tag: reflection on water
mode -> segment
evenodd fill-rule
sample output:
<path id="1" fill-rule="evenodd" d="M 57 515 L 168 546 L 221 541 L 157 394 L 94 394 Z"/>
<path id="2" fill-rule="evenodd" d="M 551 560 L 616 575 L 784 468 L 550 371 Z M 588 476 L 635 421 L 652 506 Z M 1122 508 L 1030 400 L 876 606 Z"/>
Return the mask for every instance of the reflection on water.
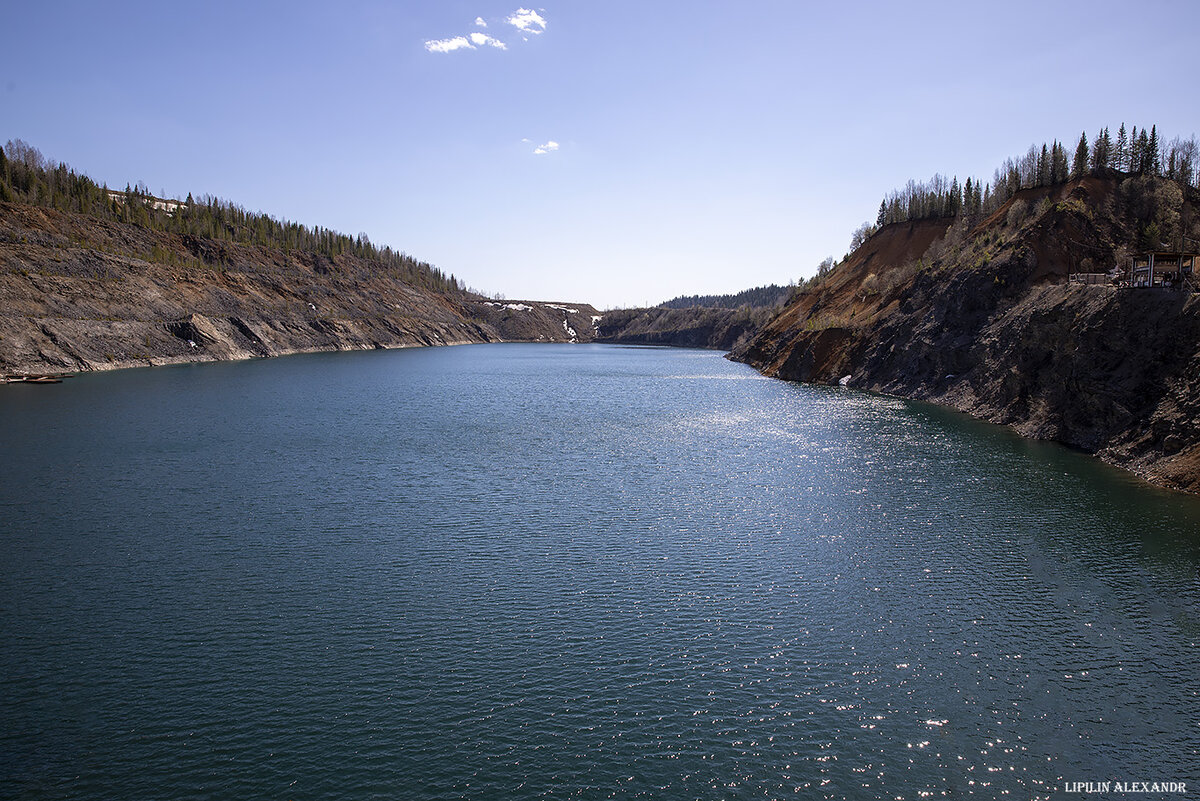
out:
<path id="1" fill-rule="evenodd" d="M 7 555 L 0 604 L 4 772 L 20 797 L 621 797 L 804 798 L 1049 797 L 1071 780 L 1199 780 L 1200 502 L 1157 490 L 1091 459 L 929 406 L 844 390 L 773 382 L 707 352 L 586 346 L 479 346 L 416 351 L 326 355 L 84 376 L 53 388 L 11 386 L 0 394 L 0 548 Z"/>

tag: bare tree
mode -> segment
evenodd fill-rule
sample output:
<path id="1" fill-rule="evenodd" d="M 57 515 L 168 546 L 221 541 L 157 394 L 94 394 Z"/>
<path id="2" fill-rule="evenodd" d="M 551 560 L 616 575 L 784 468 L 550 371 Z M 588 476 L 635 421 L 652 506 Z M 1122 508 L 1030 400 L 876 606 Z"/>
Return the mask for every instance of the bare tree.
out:
<path id="1" fill-rule="evenodd" d="M 11 139 L 4 145 L 4 150 L 9 160 L 20 163 L 32 170 L 40 170 L 48 168 L 46 160 L 39 150 L 20 139 Z"/>

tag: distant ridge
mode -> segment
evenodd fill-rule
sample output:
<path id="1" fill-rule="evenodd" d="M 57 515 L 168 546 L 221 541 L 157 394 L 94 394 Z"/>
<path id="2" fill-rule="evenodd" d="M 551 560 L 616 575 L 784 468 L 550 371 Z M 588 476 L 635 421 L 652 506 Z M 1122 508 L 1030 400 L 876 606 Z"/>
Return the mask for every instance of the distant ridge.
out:
<path id="1" fill-rule="evenodd" d="M 660 308 L 674 309 L 705 308 L 737 309 L 746 306 L 753 308 L 768 308 L 782 305 L 788 300 L 795 288 L 790 286 L 770 285 L 751 288 L 734 294 L 680 296 L 659 304 Z"/>

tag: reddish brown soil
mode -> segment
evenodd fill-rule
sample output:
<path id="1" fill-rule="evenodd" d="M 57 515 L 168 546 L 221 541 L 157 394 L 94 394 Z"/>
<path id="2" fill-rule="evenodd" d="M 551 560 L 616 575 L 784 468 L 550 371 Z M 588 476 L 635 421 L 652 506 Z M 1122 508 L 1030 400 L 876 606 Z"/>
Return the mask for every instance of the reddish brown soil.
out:
<path id="1" fill-rule="evenodd" d="M 1193 491 L 1200 491 L 1200 297 L 1162 290 L 1117 290 L 1110 286 L 1068 285 L 1068 273 L 1104 271 L 1115 263 L 1115 253 L 1137 241 L 1145 207 L 1145 178 L 1085 178 L 1061 186 L 1027 190 L 969 230 L 940 219 L 888 226 L 876 233 L 819 285 L 800 294 L 748 344 L 732 355 L 782 379 L 832 383 L 847 377 L 851 386 L 944 403 L 987 420 L 1010 425 L 1026 436 L 1055 440 L 1087 450 L 1163 485 Z M 1196 220 L 1197 197 L 1189 189 L 1180 217 Z"/>

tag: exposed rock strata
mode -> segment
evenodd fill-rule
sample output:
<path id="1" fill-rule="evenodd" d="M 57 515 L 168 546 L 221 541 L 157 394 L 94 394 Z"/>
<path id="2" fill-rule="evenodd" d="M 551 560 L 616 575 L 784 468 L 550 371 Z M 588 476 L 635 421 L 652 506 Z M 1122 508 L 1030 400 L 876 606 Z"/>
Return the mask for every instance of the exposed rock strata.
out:
<path id="1" fill-rule="evenodd" d="M 1009 425 L 1025 436 L 1058 441 L 1091 453 L 1167 487 L 1200 493 L 1200 296 L 1165 289 L 1131 289 L 1067 284 L 1067 274 L 1084 259 L 1110 265 L 1121 242 L 1132 238 L 1116 181 L 1087 180 L 1022 194 L 1032 208 L 1028 216 L 1007 214 L 1007 208 L 968 231 L 953 231 L 946 220 L 896 224 L 880 231 L 838 268 L 828 281 L 798 297 L 753 340 L 732 355 L 769 374 L 789 380 L 836 383 L 944 404 L 991 422 Z"/>
<path id="2" fill-rule="evenodd" d="M 599 322 L 597 336 L 599 341 L 626 344 L 663 345 L 681 347 L 729 350 L 755 333 L 771 316 L 771 311 L 764 308 L 731 309 L 698 307 L 675 309 L 656 308 L 624 309 L 607 312 Z"/>
<path id="3" fill-rule="evenodd" d="M 0 373 L 66 372 L 198 361 L 237 359 L 316 351 L 382 348 L 502 341 L 587 342 L 593 338 L 595 309 L 586 304 L 492 301 L 464 293 L 450 295 L 411 285 L 378 263 L 346 256 L 336 258 L 180 236 L 35 207 L 0 203 Z"/>

